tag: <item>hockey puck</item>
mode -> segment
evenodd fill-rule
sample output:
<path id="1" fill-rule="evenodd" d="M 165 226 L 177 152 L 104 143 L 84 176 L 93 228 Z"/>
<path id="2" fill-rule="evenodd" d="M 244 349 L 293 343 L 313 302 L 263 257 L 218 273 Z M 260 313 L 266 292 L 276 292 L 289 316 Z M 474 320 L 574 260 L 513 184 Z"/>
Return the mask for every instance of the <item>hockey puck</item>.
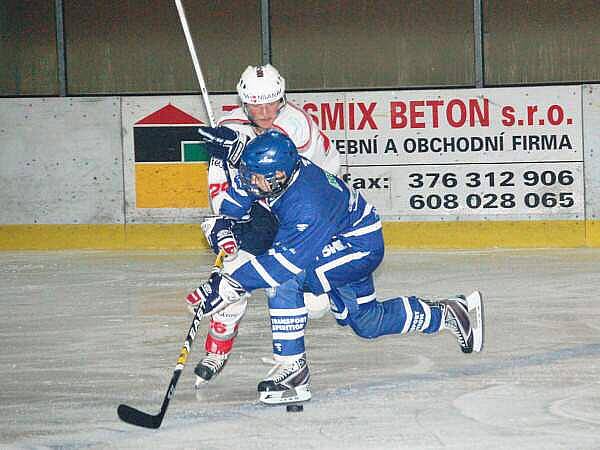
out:
<path id="1" fill-rule="evenodd" d="M 303 410 L 303 405 L 297 404 L 291 404 L 286 406 L 286 411 L 289 412 L 302 412 Z"/>

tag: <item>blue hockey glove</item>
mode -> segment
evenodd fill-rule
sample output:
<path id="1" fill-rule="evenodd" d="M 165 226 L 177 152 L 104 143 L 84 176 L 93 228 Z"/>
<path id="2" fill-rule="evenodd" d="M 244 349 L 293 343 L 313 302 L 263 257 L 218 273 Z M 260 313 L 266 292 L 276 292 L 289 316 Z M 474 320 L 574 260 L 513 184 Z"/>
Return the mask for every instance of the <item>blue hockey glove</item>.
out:
<path id="1" fill-rule="evenodd" d="M 214 269 L 207 282 L 203 283 L 186 297 L 187 306 L 194 311 L 200 307 L 205 315 L 209 316 L 223 309 L 230 304 L 240 301 L 247 293 L 240 284 L 220 269 Z"/>
<path id="2" fill-rule="evenodd" d="M 233 179 L 232 187 L 235 191 L 248 198 L 250 202 L 254 202 L 259 200 L 262 198 L 259 194 L 258 189 L 247 182 L 238 174 Z"/>
<path id="3" fill-rule="evenodd" d="M 227 160 L 233 167 L 238 167 L 242 153 L 247 143 L 250 139 L 249 137 L 241 134 L 236 131 L 224 126 L 214 127 L 207 127 L 203 126 L 198 128 L 198 132 L 201 136 L 201 140 L 206 144 L 207 150 L 212 156 L 223 160 Z"/>
<path id="4" fill-rule="evenodd" d="M 218 254 L 220 250 L 223 250 L 228 257 L 232 258 L 236 256 L 239 249 L 238 243 L 232 229 L 234 221 L 221 216 L 213 216 L 206 219 L 201 223 L 201 227 L 207 240 L 207 241 L 215 253 Z"/>

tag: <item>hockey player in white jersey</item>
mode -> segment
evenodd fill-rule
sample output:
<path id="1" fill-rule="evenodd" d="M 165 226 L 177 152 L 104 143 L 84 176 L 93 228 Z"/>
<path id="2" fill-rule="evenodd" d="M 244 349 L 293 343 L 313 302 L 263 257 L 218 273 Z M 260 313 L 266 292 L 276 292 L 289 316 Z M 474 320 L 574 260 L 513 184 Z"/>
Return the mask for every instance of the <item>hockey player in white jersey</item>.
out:
<path id="1" fill-rule="evenodd" d="M 299 156 L 294 143 L 286 136 L 276 131 L 269 131 L 251 141 L 243 152 L 239 174 L 228 189 L 220 210 L 232 217 L 243 217 L 256 201 L 266 201 L 280 224 L 272 248 L 228 272 L 214 271 L 207 282 L 190 294 L 207 315 L 241 301 L 255 289 L 280 286 L 291 279 L 298 279 L 314 293 L 329 293 L 331 308 L 338 324 L 349 327 L 362 338 L 374 338 L 385 335 L 418 332 L 430 334 L 447 329 L 455 335 L 463 353 L 482 351 L 484 336 L 482 296 L 477 290 L 468 296 L 457 296 L 436 301 L 402 296 L 379 302 L 376 297 L 372 274 L 382 261 L 384 250 L 381 221 L 374 208 L 357 192 L 351 189 L 340 179 Z M 287 304 L 270 310 L 273 338 L 282 349 L 276 357 L 278 365 L 258 386 L 261 402 L 272 404 L 305 401 L 311 398 L 309 371 L 304 344 L 304 328 L 306 324 L 306 310 L 302 306 L 302 297 L 300 292 L 294 297 L 287 297 Z"/>
<path id="2" fill-rule="evenodd" d="M 277 230 L 277 223 L 267 209 L 257 203 L 244 215 L 234 221 L 222 216 L 221 206 L 232 178 L 237 175 L 237 168 L 246 143 L 267 129 L 276 128 L 290 137 L 302 155 L 333 174 L 337 174 L 340 167 L 339 155 L 312 119 L 300 108 L 285 99 L 285 80 L 272 65 L 259 66 L 249 66 L 243 73 L 237 86 L 241 106 L 225 114 L 219 121 L 217 127 L 200 127 L 199 133 L 212 157 L 208 172 L 209 190 L 213 212 L 219 216 L 208 218 L 201 226 L 214 251 L 224 250 L 226 254 L 225 265 L 226 270 L 231 270 L 252 256 L 262 253 L 270 247 Z M 232 349 L 239 325 L 247 306 L 245 299 L 212 316 L 205 344 L 206 355 L 196 367 L 197 386 L 212 379 L 221 372 Z M 291 280 L 282 286 L 268 291 L 269 303 L 274 307 L 279 303 L 285 303 L 285 296 L 296 295 L 298 288 L 298 280 Z M 318 317 L 327 311 L 329 304 L 326 294 L 319 297 L 306 293 L 305 298 L 313 317 Z M 194 301 L 188 302 L 191 309 L 195 307 Z M 273 347 L 276 353 L 279 347 Z"/>

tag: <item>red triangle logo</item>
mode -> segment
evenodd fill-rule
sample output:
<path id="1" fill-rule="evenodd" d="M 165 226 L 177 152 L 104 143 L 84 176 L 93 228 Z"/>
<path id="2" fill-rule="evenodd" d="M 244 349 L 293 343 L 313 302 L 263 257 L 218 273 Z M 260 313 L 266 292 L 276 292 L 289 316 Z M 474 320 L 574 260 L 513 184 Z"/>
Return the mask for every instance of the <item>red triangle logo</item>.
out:
<path id="1" fill-rule="evenodd" d="M 154 112 L 135 123 L 135 125 L 176 125 L 199 124 L 203 124 L 203 122 L 199 120 L 171 104 L 169 104 Z"/>

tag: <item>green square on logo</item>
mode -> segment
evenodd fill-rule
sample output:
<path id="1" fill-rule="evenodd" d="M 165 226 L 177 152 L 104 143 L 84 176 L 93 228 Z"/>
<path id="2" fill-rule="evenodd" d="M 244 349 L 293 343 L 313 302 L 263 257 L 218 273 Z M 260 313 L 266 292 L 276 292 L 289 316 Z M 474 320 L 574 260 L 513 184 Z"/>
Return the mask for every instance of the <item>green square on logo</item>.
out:
<path id="1" fill-rule="evenodd" d="M 183 142 L 183 162 L 207 162 L 210 160 L 210 156 L 205 148 L 205 144 L 198 142 Z"/>

